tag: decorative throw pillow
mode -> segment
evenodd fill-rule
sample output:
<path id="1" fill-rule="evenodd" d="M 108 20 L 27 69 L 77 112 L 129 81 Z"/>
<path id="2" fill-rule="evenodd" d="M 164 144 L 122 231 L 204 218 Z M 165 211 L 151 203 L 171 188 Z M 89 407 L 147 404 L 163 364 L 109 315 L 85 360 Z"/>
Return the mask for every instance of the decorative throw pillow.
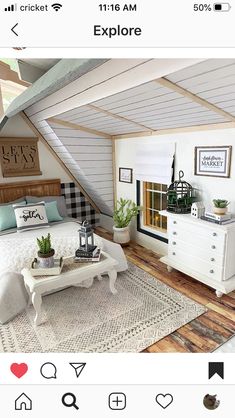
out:
<path id="1" fill-rule="evenodd" d="M 63 217 L 61 217 L 58 211 L 57 202 L 55 201 L 51 201 L 53 202 L 45 202 L 46 214 L 47 214 L 48 222 L 62 221 L 63 219 Z"/>
<path id="2" fill-rule="evenodd" d="M 6 205 L 1 205 L 0 208 L 0 231 L 2 231 L 16 227 L 16 219 L 13 206 L 11 205 L 13 204 L 10 204 Z M 22 201 L 17 204 L 18 206 L 25 205 L 26 203 L 26 201 Z"/>
<path id="3" fill-rule="evenodd" d="M 49 227 L 47 215 L 46 213 L 45 202 L 40 202 L 36 204 L 30 204 L 23 206 L 17 205 L 13 205 L 14 210 L 16 218 L 17 228 L 18 232 L 34 229 L 46 227 Z"/>
<path id="4" fill-rule="evenodd" d="M 26 196 L 26 202 L 29 203 L 37 203 L 41 201 L 44 201 L 45 203 L 55 201 L 57 202 L 57 206 L 59 214 L 63 217 L 67 217 L 68 216 L 67 211 L 66 204 L 64 196 L 46 196 L 40 197 L 30 196 Z"/>

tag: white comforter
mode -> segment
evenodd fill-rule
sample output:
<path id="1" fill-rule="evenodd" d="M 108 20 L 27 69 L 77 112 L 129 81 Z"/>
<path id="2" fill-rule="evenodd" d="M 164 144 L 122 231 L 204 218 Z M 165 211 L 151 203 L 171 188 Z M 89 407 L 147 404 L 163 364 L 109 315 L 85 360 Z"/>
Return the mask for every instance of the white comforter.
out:
<path id="1" fill-rule="evenodd" d="M 36 238 L 46 235 L 49 231 L 51 235 L 52 245 L 55 250 L 55 255 L 56 257 L 73 255 L 79 244 L 79 238 L 78 234 L 79 224 L 75 222 L 68 222 L 51 226 L 50 228 L 46 228 L 18 233 L 7 234 L 0 237 L 0 275 L 6 272 L 20 272 L 25 267 L 30 267 L 32 261 L 37 254 L 37 247 Z M 123 251 L 120 245 L 115 244 L 96 235 L 95 236 L 95 241 L 97 245 L 118 261 L 117 271 L 123 271 L 127 269 L 127 262 Z"/>

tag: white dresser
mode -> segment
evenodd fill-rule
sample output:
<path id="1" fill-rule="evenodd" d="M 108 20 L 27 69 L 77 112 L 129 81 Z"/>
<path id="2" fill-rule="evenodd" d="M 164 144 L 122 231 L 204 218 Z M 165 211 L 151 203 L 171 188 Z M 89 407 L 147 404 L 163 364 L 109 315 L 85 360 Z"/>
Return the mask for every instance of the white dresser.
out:
<path id="1" fill-rule="evenodd" d="M 228 293 L 235 289 L 235 223 L 233 223 L 223 226 L 198 219 L 192 218 L 190 214 L 185 215 L 181 214 L 173 214 L 162 210 L 161 214 L 168 217 L 168 255 L 161 258 L 161 261 L 166 264 L 169 272 L 174 268 L 206 284 L 215 289 L 218 297 L 221 297 L 223 293 Z"/>

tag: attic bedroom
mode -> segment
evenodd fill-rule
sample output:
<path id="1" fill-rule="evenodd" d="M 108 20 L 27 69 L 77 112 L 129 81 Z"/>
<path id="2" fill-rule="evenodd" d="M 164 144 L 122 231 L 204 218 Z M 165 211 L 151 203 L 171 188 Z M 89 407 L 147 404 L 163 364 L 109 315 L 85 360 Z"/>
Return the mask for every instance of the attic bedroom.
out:
<path id="1" fill-rule="evenodd" d="M 235 352 L 235 260 L 233 255 L 235 238 L 234 150 L 235 124 L 235 59 L 42 59 L 2 60 L 0 65 L 0 352 L 200 352 Z"/>

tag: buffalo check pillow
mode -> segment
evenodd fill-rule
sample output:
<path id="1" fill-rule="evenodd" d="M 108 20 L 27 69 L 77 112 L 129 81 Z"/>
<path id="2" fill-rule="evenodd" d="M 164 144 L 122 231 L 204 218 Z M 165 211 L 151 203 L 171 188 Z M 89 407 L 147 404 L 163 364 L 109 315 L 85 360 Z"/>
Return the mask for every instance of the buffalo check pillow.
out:
<path id="1" fill-rule="evenodd" d="M 13 206 L 15 214 L 17 227 L 17 232 L 22 232 L 28 230 L 36 229 L 38 228 L 49 227 L 48 220 L 45 207 L 45 202 L 37 202 L 39 203 L 24 205 L 25 206 L 15 204 Z"/>

